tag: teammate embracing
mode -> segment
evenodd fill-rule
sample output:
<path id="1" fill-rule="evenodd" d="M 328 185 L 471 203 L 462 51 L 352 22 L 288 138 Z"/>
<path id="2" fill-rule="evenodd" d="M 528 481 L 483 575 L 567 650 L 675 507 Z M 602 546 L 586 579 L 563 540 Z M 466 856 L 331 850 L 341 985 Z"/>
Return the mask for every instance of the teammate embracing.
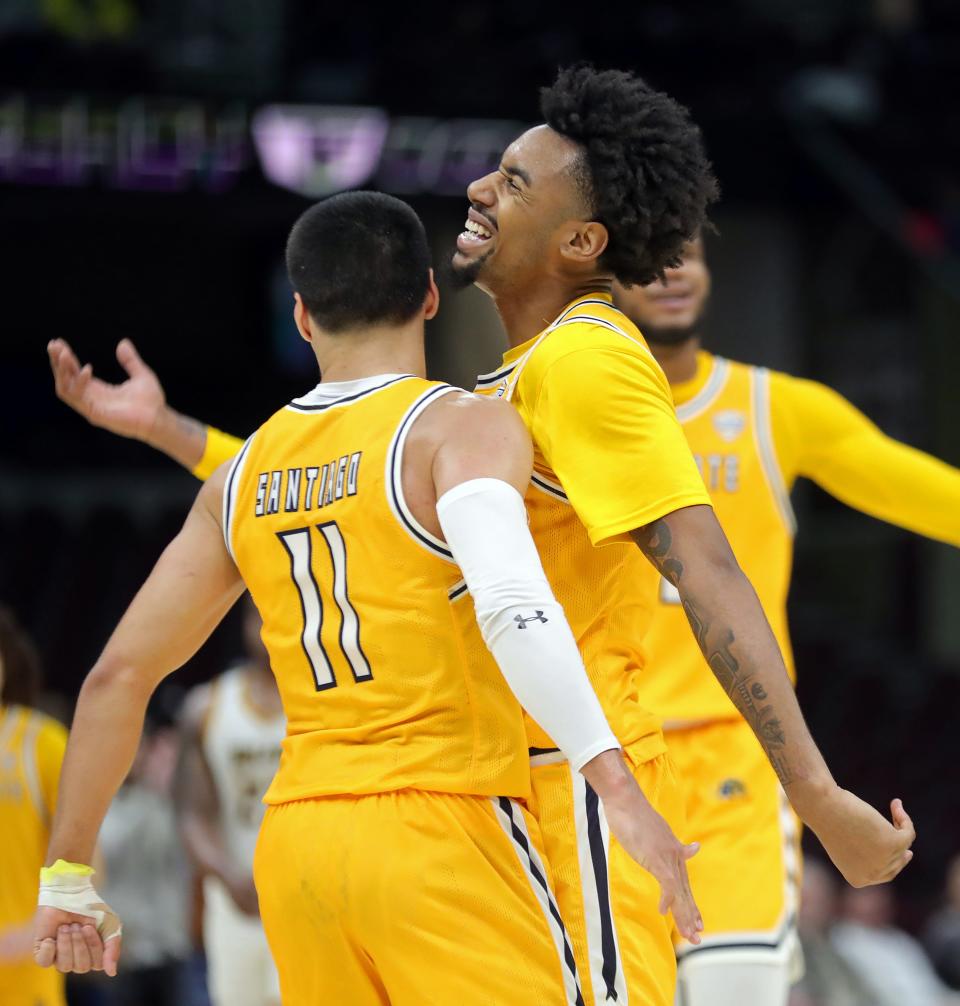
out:
<path id="1" fill-rule="evenodd" d="M 506 150 L 498 170 L 469 186 L 469 215 L 452 263 L 461 284 L 475 283 L 494 299 L 511 347 L 497 371 L 480 379 L 477 390 L 511 401 L 534 439 L 534 468 L 525 496 L 530 527 L 552 587 L 565 609 L 596 691 L 642 790 L 682 834 L 685 801 L 656 718 L 639 704 L 642 676 L 670 671 L 644 664 L 644 638 L 654 612 L 660 576 L 671 581 L 709 666 L 760 740 L 792 803 L 851 883 L 888 881 L 909 861 L 914 829 L 898 801 L 893 804 L 894 825 L 834 782 L 802 719 L 779 649 L 753 590 L 730 550 L 674 412 L 668 383 L 634 324 L 612 305 L 612 284 L 649 283 L 678 260 L 685 242 L 698 232 L 717 189 L 697 131 L 684 109 L 631 74 L 578 67 L 564 71 L 543 95 L 544 124 L 525 133 Z M 610 834 L 602 804 L 566 758 L 561 742 L 535 714 L 528 724 L 533 785 L 531 804 L 553 863 L 558 897 L 580 967 L 586 1001 L 666 1005 L 673 1001 L 676 973 L 672 926 L 659 912 L 659 886 Z M 95 380 L 63 342 L 50 346 L 59 393 L 95 422 L 148 440 L 204 475 L 213 462 L 236 451 L 237 444 L 167 410 L 155 378 L 123 348 L 133 369 L 130 386 L 113 388 Z M 135 393 L 148 388 L 153 408 L 132 427 L 115 420 Z"/>
<path id="2" fill-rule="evenodd" d="M 642 795 L 587 679 L 573 635 L 551 592 L 528 531 L 522 496 L 531 474 L 531 441 L 513 409 L 424 378 L 424 324 L 439 304 L 422 223 L 406 203 L 374 193 L 349 193 L 307 209 L 292 230 L 286 252 L 298 329 L 314 350 L 323 379 L 312 391 L 282 407 L 205 483 L 185 523 L 130 606 L 80 690 L 35 922 L 35 959 L 60 970 L 117 969 L 120 923 L 92 888 L 89 862 L 99 824 L 133 757 L 147 701 L 159 681 L 194 654 L 246 585 L 263 619 L 262 636 L 279 686 L 288 725 L 279 769 L 271 785 L 254 863 L 260 909 L 287 1006 L 332 1002 L 364 1006 L 509 1003 L 582 1004 L 575 961 L 552 891 L 538 824 L 521 802 L 530 796 L 530 773 L 521 705 L 539 721 L 601 796 L 613 833 L 662 881 L 664 906 L 694 941 L 700 925 L 683 864 L 697 848 L 683 846 Z"/>

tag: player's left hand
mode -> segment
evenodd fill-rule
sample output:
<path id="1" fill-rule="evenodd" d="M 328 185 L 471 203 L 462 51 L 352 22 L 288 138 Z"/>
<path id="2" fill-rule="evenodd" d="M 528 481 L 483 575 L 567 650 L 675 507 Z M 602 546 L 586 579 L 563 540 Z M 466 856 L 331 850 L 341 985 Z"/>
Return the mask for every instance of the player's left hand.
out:
<path id="1" fill-rule="evenodd" d="M 92 918 L 48 907 L 39 907 L 34 922 L 33 959 L 41 967 L 55 966 L 62 973 L 84 973 L 103 970 L 110 976 L 116 976 L 121 944 L 119 932 L 119 920 L 111 911 L 98 932 Z M 104 939 L 101 934 L 117 933 Z"/>

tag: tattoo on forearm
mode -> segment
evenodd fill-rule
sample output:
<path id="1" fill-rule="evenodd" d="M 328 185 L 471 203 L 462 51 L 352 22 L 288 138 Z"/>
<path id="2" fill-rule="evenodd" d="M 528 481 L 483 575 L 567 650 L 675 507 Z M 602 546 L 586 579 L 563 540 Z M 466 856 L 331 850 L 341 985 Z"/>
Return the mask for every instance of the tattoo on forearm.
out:
<path id="1" fill-rule="evenodd" d="M 785 753 L 786 734 L 772 704 L 763 704 L 769 697 L 761 682 L 752 680 L 755 675 L 747 668 L 743 668 L 731 650 L 736 637 L 730 626 L 714 625 L 708 612 L 684 596 L 682 607 L 703 655 L 718 681 L 759 738 L 782 784 L 787 785 L 793 778 Z M 658 571 L 676 587 L 680 588 L 684 572 L 683 564 L 672 552 L 672 535 L 665 521 L 660 520 L 632 533 L 634 540 Z"/>

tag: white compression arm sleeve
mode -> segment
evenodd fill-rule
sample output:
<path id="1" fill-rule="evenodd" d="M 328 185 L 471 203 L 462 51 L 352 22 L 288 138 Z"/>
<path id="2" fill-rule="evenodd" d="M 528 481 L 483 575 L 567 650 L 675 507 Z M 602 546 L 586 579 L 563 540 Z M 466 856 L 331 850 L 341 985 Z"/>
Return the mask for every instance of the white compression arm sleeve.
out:
<path id="1" fill-rule="evenodd" d="M 444 494 L 437 502 L 437 513 L 446 540 L 461 570 L 473 599 L 479 628 L 506 681 L 527 713 L 550 735 L 576 771 L 603 751 L 619 748 L 587 676 L 578 648 L 562 609 L 553 596 L 528 527 L 525 506 L 519 493 L 505 481 L 487 478 L 463 482 Z"/>

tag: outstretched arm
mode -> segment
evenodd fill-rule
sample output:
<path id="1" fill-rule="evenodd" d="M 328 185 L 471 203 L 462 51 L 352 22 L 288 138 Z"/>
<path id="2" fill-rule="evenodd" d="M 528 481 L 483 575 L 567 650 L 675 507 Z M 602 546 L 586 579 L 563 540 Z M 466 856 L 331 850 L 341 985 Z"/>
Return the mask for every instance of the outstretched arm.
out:
<path id="1" fill-rule="evenodd" d="M 242 592 L 242 581 L 224 545 L 220 524 L 220 504 L 224 472 L 220 472 L 203 487 L 182 529 L 165 551 L 127 610 L 81 689 L 63 768 L 47 863 L 88 864 L 92 859 L 97 833 L 110 803 L 128 773 L 136 751 L 149 698 L 161 679 L 187 661 L 200 647 Z M 42 895 L 35 927 L 35 958 L 43 965 L 55 964 L 61 970 L 88 970 L 97 947 L 60 946 L 61 926 L 77 917 L 98 918 L 94 911 L 80 911 L 82 904 L 62 896 L 59 888 Z M 67 902 L 73 905 L 71 915 L 62 910 Z M 47 877 L 56 888 L 58 878 Z M 78 963 L 74 954 L 84 955 Z"/>
<path id="2" fill-rule="evenodd" d="M 804 721 L 777 644 L 753 588 L 741 570 L 710 506 L 692 506 L 673 512 L 632 533 L 634 540 L 661 574 L 677 588 L 688 621 L 711 670 L 758 737 L 795 810 L 820 839 L 831 858 L 851 884 L 858 886 L 890 880 L 910 861 L 914 829 L 899 800 L 892 803 L 893 826 L 861 800 L 837 787 Z"/>
<path id="3" fill-rule="evenodd" d="M 75 353 L 65 340 L 55 339 L 48 344 L 48 354 L 58 397 L 94 425 L 125 437 L 139 440 L 161 451 L 204 480 L 222 463 L 235 455 L 242 446 L 242 441 L 173 410 L 167 403 L 163 388 L 155 372 L 144 363 L 131 341 L 125 338 L 117 345 L 117 359 L 129 376 L 127 380 L 119 384 L 112 384 L 94 376 L 91 364 L 81 367 Z"/>
<path id="4" fill-rule="evenodd" d="M 890 437 L 837 392 L 816 382 L 771 374 L 772 415 L 778 454 L 787 473 L 808 477 L 849 506 L 906 529 L 960 547 L 960 470 Z"/>

